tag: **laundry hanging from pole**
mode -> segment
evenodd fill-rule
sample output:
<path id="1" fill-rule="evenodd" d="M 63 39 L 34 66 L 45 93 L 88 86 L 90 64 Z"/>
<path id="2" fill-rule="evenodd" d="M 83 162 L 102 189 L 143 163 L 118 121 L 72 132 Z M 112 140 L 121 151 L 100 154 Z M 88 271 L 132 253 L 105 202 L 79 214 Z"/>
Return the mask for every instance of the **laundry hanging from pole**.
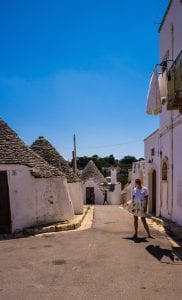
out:
<path id="1" fill-rule="evenodd" d="M 158 77 L 159 85 L 159 89 L 161 101 L 165 99 L 166 101 L 168 92 L 167 87 L 167 73 L 165 70 L 165 72 L 161 74 L 160 73 Z"/>
<path id="2" fill-rule="evenodd" d="M 159 82 L 158 77 L 157 68 L 155 67 L 152 73 L 150 82 L 149 87 L 147 99 L 147 107 L 146 112 L 147 114 L 151 114 L 156 115 L 160 113 L 162 109 L 161 99 L 159 87 Z"/>

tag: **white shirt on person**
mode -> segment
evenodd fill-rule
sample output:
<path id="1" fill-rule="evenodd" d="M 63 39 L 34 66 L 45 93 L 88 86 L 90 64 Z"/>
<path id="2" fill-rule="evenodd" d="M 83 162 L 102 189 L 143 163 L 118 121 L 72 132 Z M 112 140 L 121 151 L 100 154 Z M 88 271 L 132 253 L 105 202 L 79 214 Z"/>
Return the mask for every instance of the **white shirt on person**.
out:
<path id="1" fill-rule="evenodd" d="M 133 199 L 136 203 L 137 202 L 144 200 L 148 195 L 148 189 L 145 187 L 140 188 L 136 187 L 132 190 L 134 191 L 132 193 Z"/>

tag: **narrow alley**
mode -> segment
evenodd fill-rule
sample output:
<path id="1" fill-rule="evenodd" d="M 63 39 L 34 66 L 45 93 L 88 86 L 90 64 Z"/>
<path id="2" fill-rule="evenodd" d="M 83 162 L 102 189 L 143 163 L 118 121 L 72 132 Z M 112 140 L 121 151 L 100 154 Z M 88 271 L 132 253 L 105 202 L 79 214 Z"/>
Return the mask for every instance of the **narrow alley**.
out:
<path id="1" fill-rule="evenodd" d="M 150 228 L 155 239 L 148 239 L 141 223 L 139 225 L 139 238 L 133 241 L 133 218 L 128 212 L 118 206 L 94 206 L 90 211 L 80 228 L 72 231 L 44 234 L 24 238 L 4 240 L 0 240 L 0 300 L 20 299 L 24 300 L 49 299 L 77 299 L 109 299 L 178 299 L 182 291 L 181 281 L 182 269 L 182 261 L 177 257 L 172 249 L 171 244 L 165 233 L 155 228 L 150 224 Z"/>

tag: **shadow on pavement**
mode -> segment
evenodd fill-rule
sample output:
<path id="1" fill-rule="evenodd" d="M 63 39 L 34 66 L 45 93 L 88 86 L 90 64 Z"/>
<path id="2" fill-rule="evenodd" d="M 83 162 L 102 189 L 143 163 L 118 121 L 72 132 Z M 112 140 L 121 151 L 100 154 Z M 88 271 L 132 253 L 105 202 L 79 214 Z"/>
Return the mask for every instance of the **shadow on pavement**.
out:
<path id="1" fill-rule="evenodd" d="M 144 243 L 148 242 L 145 237 L 126 237 L 122 239 L 130 240 L 136 243 Z"/>
<path id="2" fill-rule="evenodd" d="M 146 250 L 154 257 L 159 261 L 162 263 L 168 263 L 166 264 L 175 263 L 182 263 L 180 258 L 176 253 L 176 251 L 168 249 L 162 248 L 158 245 L 154 246 L 155 245 L 150 245 L 146 247 Z"/>
<path id="3" fill-rule="evenodd" d="M 172 247 L 175 254 L 182 260 L 182 247 Z"/>
<path id="4" fill-rule="evenodd" d="M 22 234 L 24 233 L 20 233 L 18 234 L 0 234 L 0 242 L 6 240 L 19 239 L 22 238 L 20 239 L 25 238 L 31 237 L 29 236 L 31 235 Z"/>

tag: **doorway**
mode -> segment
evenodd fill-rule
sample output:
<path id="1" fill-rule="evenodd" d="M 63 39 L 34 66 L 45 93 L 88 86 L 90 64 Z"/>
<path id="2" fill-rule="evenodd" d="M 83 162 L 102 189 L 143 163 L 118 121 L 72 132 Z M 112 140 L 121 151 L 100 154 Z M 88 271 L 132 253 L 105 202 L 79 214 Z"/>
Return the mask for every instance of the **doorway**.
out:
<path id="1" fill-rule="evenodd" d="M 8 181 L 7 172 L 5 171 L 0 171 L 0 233 L 10 233 L 11 231 L 11 218 L 10 209 L 9 192 Z"/>
<path id="2" fill-rule="evenodd" d="M 152 175 L 152 214 L 155 215 L 156 215 L 156 170 L 153 170 Z"/>
<path id="3" fill-rule="evenodd" d="M 95 204 L 95 200 L 94 187 L 86 187 L 86 204 Z"/>

